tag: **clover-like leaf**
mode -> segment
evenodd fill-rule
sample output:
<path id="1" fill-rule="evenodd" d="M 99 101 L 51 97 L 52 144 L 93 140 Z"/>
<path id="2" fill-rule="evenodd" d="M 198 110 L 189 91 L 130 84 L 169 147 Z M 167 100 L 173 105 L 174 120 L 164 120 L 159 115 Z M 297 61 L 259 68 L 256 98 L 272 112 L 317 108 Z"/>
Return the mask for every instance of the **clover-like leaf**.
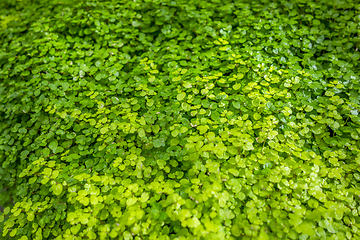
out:
<path id="1" fill-rule="evenodd" d="M 61 194 L 63 190 L 63 186 L 60 184 L 55 184 L 54 186 L 53 184 L 51 188 L 52 190 L 55 195 L 59 195 Z"/>

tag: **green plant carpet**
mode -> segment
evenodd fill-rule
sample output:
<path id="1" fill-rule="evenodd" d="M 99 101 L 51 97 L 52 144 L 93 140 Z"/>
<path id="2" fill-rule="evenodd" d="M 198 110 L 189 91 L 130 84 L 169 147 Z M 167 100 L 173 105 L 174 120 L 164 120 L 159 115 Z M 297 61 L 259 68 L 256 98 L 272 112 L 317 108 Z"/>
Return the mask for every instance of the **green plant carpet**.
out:
<path id="1" fill-rule="evenodd" d="M 225 239 L 266 240 L 279 239 L 360 240 L 360 63 L 360 3 L 356 0 L 280 0 L 276 1 L 184 0 L 0 0 L 0 191 L 0 205 L 6 209 L 0 214 L 0 239 L 31 240 L 46 240 L 118 239 L 125 240 L 220 240 Z"/>

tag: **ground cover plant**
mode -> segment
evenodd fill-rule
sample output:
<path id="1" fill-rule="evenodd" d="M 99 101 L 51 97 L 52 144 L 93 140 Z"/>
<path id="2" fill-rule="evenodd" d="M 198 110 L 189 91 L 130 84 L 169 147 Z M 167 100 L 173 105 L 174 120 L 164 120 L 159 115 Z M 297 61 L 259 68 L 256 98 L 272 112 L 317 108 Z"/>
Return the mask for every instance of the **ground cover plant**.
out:
<path id="1" fill-rule="evenodd" d="M 0 190 L 0 205 L 6 208 L 0 216 L 1 239 L 39 240 L 44 239 L 122 239 L 127 240 L 166 239 L 360 239 L 360 186 L 359 49 L 360 5 L 358 1 L 321 0 L 317 1 L 293 0 L 289 1 L 169 0 L 98 1 L 32 0 L 1 0 L 0 5 Z"/>

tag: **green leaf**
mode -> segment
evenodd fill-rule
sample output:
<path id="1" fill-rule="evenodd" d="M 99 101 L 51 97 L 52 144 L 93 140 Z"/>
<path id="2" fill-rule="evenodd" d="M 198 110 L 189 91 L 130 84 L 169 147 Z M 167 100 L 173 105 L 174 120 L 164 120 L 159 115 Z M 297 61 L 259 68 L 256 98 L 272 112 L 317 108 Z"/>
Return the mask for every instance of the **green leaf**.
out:
<path id="1" fill-rule="evenodd" d="M 185 98 L 186 94 L 185 92 L 182 92 L 177 95 L 177 100 L 180 101 L 181 101 Z"/>
<path id="2" fill-rule="evenodd" d="M 233 106 L 237 109 L 240 109 L 241 105 L 241 103 L 239 102 L 232 102 Z"/>
<path id="3" fill-rule="evenodd" d="M 52 188 L 53 193 L 58 196 L 59 195 L 61 194 L 63 190 L 63 186 L 60 184 L 54 184 L 56 185 L 52 185 L 51 190 Z"/>
<path id="4" fill-rule="evenodd" d="M 160 146 L 165 146 L 165 145 L 164 141 L 163 141 L 159 139 L 155 139 L 153 142 L 154 147 L 157 148 L 162 147 Z"/>
<path id="5" fill-rule="evenodd" d="M 190 111 L 191 109 L 191 107 L 188 103 L 184 102 L 181 104 L 182 109 L 186 111 Z"/>
<path id="6" fill-rule="evenodd" d="M 58 146 L 58 141 L 57 140 L 53 140 L 53 142 L 52 140 L 48 146 L 50 150 L 51 149 L 53 152 L 54 153 L 55 153 Z"/>
<path id="7" fill-rule="evenodd" d="M 305 108 L 306 113 L 307 112 L 309 112 L 313 110 L 313 107 L 309 105 Z"/>
<path id="8" fill-rule="evenodd" d="M 138 130 L 139 137 L 145 137 L 146 135 L 145 130 L 144 132 L 144 128 L 143 130 L 142 128 Z"/>
<path id="9" fill-rule="evenodd" d="M 219 121 L 220 119 L 220 114 L 217 112 L 215 111 L 211 113 L 211 119 L 215 121 Z"/>
<path id="10" fill-rule="evenodd" d="M 137 202 L 137 198 L 129 198 L 128 200 L 127 198 L 126 204 L 127 206 L 131 206 L 135 204 Z"/>
<path id="11" fill-rule="evenodd" d="M 102 134 L 106 134 L 108 131 L 109 130 L 108 127 L 104 127 L 100 129 L 100 133 Z"/>
<path id="12" fill-rule="evenodd" d="M 254 113 L 254 114 L 253 116 L 254 120 L 259 120 L 261 117 L 262 116 L 258 113 Z"/>
<path id="13" fill-rule="evenodd" d="M 178 130 L 175 130 L 171 132 L 171 135 L 174 137 L 178 136 L 179 132 Z"/>
<path id="14" fill-rule="evenodd" d="M 238 83 L 234 85 L 233 88 L 235 90 L 239 90 L 241 88 L 241 84 Z"/>

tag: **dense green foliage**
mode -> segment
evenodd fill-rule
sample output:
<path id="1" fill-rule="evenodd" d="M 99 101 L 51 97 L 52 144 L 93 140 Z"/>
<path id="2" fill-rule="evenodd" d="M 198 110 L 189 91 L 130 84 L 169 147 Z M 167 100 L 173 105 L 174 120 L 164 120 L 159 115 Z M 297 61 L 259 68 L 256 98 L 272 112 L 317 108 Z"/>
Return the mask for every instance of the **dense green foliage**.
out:
<path id="1" fill-rule="evenodd" d="M 0 0 L 0 190 L 0 204 L 6 207 L 0 218 L 3 239 L 64 239 L 68 240 L 79 239 L 261 239 L 360 239 L 360 112 L 359 50 L 360 4 L 356 1 L 323 0 L 319 1 L 295 0 L 291 1 L 167 0 L 96 1 Z"/>

